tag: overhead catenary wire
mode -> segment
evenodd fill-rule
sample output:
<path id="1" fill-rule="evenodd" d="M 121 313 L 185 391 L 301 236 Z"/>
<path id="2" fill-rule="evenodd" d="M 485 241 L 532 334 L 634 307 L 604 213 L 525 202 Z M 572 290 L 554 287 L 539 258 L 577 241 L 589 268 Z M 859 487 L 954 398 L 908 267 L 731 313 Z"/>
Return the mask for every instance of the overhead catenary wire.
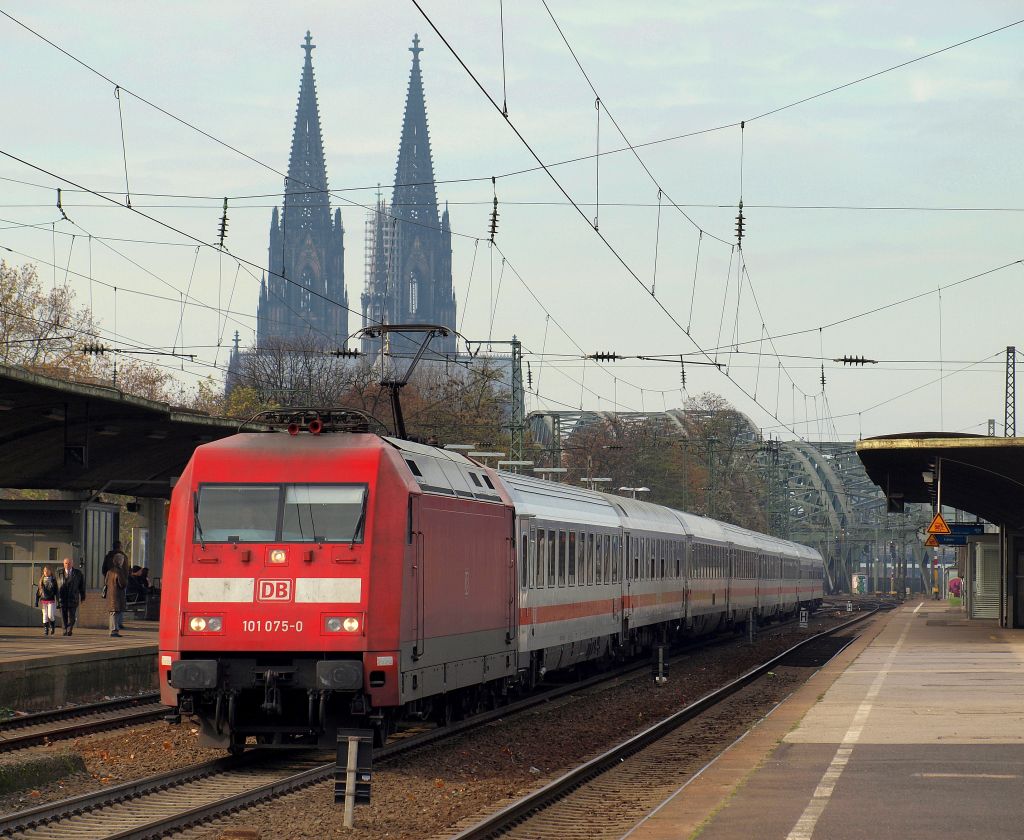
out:
<path id="1" fill-rule="evenodd" d="M 608 156 L 689 138 L 736 127 L 742 122 L 752 122 L 801 105 L 927 59 L 1007 30 L 1024 23 L 1023 18 L 863 76 L 755 115 L 714 126 L 602 151 L 600 156 Z M 257 159 L 121 85 L 94 67 L 4 10 L 0 9 L 0 14 L 92 73 L 173 120 L 260 166 L 276 171 Z M 490 175 L 434 180 L 434 184 L 464 183 L 490 180 Z M 546 164 L 548 168 L 568 165 L 588 160 L 593 156 L 588 154 Z M 540 171 L 543 167 L 539 165 L 505 173 L 496 177 L 505 178 Z M 380 188 L 373 185 L 330 190 L 330 194 L 342 191 L 360 191 Z M 220 196 L 197 196 L 219 201 Z M 386 187 L 417 185 L 395 183 Z"/>
<path id="2" fill-rule="evenodd" d="M 763 337 L 763 332 L 762 334 L 762 339 Z M 765 116 L 767 115 L 763 115 L 761 116 Z M 54 262 L 55 264 L 55 259 Z"/>

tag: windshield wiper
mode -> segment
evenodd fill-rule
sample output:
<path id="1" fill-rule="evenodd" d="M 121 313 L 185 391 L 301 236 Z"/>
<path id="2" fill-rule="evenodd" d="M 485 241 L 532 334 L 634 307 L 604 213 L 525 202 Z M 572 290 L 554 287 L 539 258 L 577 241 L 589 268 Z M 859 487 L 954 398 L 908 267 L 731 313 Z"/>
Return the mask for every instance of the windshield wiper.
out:
<path id="1" fill-rule="evenodd" d="M 199 515 L 199 500 L 198 493 L 194 491 L 194 518 L 197 532 L 199 537 L 202 550 L 206 550 L 204 534 Z"/>
<path id="2" fill-rule="evenodd" d="M 350 549 L 352 549 L 356 540 L 360 535 L 365 516 L 366 506 L 365 499 L 358 519 L 355 526 L 350 544 Z"/>

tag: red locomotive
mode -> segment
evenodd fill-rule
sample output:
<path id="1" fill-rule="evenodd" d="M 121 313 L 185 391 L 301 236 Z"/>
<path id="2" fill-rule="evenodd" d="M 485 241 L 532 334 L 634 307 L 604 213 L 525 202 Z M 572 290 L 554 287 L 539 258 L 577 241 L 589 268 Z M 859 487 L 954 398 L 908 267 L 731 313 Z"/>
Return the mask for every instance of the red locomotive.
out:
<path id="1" fill-rule="evenodd" d="M 333 746 L 338 726 L 371 725 L 381 742 L 401 718 L 445 720 L 538 681 L 546 672 L 648 646 L 677 633 L 702 633 L 724 625 L 779 616 L 821 602 L 821 557 L 811 549 L 659 506 L 486 469 L 455 452 L 352 429 L 352 414 L 328 413 L 296 418 L 288 432 L 245 433 L 199 447 L 173 490 L 164 566 L 159 667 L 162 701 L 199 718 L 203 743 L 239 751 L 248 744 Z"/>

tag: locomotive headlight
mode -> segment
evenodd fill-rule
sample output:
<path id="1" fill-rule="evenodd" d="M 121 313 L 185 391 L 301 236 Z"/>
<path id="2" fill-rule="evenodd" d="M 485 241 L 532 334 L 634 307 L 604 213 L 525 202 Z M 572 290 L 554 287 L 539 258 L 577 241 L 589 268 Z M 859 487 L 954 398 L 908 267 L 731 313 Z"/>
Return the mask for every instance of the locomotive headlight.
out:
<path id="1" fill-rule="evenodd" d="M 335 616 L 327 617 L 324 623 L 324 627 L 327 632 L 332 633 L 344 632 L 349 633 L 357 633 L 361 628 L 361 623 L 359 618 L 351 616 L 345 617 Z"/>
<path id="2" fill-rule="evenodd" d="M 209 632 L 218 633 L 223 629 L 223 619 L 218 616 L 192 616 L 188 622 L 188 626 L 191 631 L 197 633 Z"/>
<path id="3" fill-rule="evenodd" d="M 287 560 L 287 552 L 283 549 L 275 549 L 269 552 L 269 562 L 272 564 L 284 564 Z"/>

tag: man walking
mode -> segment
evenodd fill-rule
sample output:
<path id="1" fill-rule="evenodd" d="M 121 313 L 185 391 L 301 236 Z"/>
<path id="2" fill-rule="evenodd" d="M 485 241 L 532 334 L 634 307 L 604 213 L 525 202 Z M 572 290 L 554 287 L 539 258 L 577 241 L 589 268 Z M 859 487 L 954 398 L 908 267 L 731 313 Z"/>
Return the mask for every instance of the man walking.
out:
<path id="1" fill-rule="evenodd" d="M 64 557 L 63 566 L 58 572 L 57 581 L 59 600 L 64 628 L 63 635 L 71 637 L 74 625 L 77 621 L 77 616 L 80 603 L 86 599 L 86 592 L 84 576 L 80 570 L 75 568 L 70 557 Z"/>

